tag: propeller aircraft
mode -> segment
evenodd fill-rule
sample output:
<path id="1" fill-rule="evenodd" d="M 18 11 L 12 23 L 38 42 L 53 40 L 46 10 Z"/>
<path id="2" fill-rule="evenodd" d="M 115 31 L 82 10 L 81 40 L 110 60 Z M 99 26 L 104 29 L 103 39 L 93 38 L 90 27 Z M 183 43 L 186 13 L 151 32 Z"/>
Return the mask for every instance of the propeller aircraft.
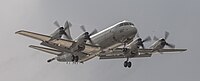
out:
<path id="1" fill-rule="evenodd" d="M 133 64 L 128 60 L 131 58 L 139 58 L 150 57 L 155 53 L 160 52 L 158 53 L 171 52 L 180 52 L 188 50 L 186 49 L 178 49 L 174 47 L 176 46 L 165 41 L 168 38 L 169 34 L 168 32 L 165 32 L 165 37 L 163 38 L 158 39 L 157 37 L 154 37 L 155 43 L 149 48 L 145 48 L 144 44 L 143 43 L 151 41 L 151 37 L 149 35 L 148 37 L 144 39 L 140 38 L 137 29 L 133 23 L 129 21 L 123 21 L 119 22 L 99 32 L 95 29 L 90 33 L 89 33 L 83 25 L 79 27 L 82 29 L 83 33 L 79 35 L 76 39 L 72 39 L 70 32 L 70 28 L 72 25 L 70 22 L 66 21 L 64 25 L 65 26 L 60 26 L 58 22 L 56 20 L 54 23 L 58 28 L 54 33 L 50 35 L 46 35 L 28 31 L 24 30 L 21 30 L 14 33 L 25 36 L 41 41 L 40 45 L 42 45 L 43 46 L 29 45 L 30 49 L 31 48 L 55 55 L 56 56 L 46 61 L 49 62 L 53 62 L 51 61 L 56 60 L 60 62 L 73 63 L 83 63 L 95 57 L 99 57 L 99 59 L 113 59 L 126 58 L 123 65 L 126 67 L 130 68 Z M 164 46 L 167 46 L 171 48 L 164 48 Z M 62 36 L 66 36 L 63 39 Z"/>

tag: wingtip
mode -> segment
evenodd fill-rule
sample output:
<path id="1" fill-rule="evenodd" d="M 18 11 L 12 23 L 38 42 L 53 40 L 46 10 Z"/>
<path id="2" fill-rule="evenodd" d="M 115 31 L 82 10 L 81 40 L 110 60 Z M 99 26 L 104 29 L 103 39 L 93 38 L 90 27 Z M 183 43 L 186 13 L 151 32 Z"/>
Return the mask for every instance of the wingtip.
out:
<path id="1" fill-rule="evenodd" d="M 181 49 L 185 51 L 188 49 L 183 48 L 185 49 Z"/>
<path id="2" fill-rule="evenodd" d="M 24 31 L 25 30 L 20 30 L 16 32 L 15 33 L 15 34 L 19 34 L 19 33 Z"/>
<path id="3" fill-rule="evenodd" d="M 187 49 L 184 49 L 184 51 L 187 51 Z"/>
<path id="4" fill-rule="evenodd" d="M 31 48 L 35 46 L 32 45 L 27 46 Z"/>
<path id="5" fill-rule="evenodd" d="M 17 34 L 21 31 L 17 31 L 17 32 L 14 33 Z"/>

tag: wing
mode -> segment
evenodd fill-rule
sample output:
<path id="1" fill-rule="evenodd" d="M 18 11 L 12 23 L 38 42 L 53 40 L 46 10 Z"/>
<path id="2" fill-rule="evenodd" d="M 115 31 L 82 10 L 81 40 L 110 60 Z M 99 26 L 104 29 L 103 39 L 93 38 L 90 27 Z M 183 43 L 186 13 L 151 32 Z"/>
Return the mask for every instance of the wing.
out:
<path id="1" fill-rule="evenodd" d="M 69 53 L 61 53 L 64 52 L 56 49 L 43 47 L 39 46 L 31 45 L 29 47 L 37 50 L 42 51 L 49 54 L 57 55 L 58 56 L 64 54 L 71 54 Z M 80 52 L 78 53 L 80 53 L 79 58 L 79 62 L 82 63 L 91 59 L 95 57 L 97 55 L 89 55 L 89 57 L 86 53 Z"/>
<path id="2" fill-rule="evenodd" d="M 124 54 L 118 54 L 114 55 L 99 55 L 99 59 L 114 59 L 127 58 Z M 138 58 L 147 57 L 151 57 L 153 55 L 151 54 L 140 54 L 138 55 L 132 55 L 128 57 L 131 58 Z"/>
<path id="3" fill-rule="evenodd" d="M 52 46 L 53 47 L 59 47 L 65 49 L 71 48 L 70 47 L 73 43 L 77 43 L 76 42 L 72 40 L 60 39 L 56 39 L 49 41 L 51 38 L 50 36 L 45 35 L 32 32 L 23 30 L 19 30 L 21 31 L 17 31 L 16 34 L 18 34 L 32 38 L 37 40 L 42 41 L 42 43 L 46 42 L 45 43 Z M 91 45 L 90 44 L 86 44 L 85 46 L 85 50 L 82 52 L 89 54 L 95 53 L 96 52 L 100 50 L 100 47 Z"/>
<path id="4" fill-rule="evenodd" d="M 39 46 L 31 45 L 29 47 L 34 49 L 48 53 L 55 55 L 61 55 L 62 51 L 60 51 L 56 49 L 43 47 Z"/>
<path id="5" fill-rule="evenodd" d="M 150 53 L 163 52 L 182 52 L 188 50 L 186 49 L 161 49 L 157 50 L 149 49 L 138 49 L 138 53 Z M 114 50 L 118 51 L 122 51 L 124 49 L 122 48 L 117 48 Z M 129 48 L 128 50 L 130 50 Z"/>
<path id="6" fill-rule="evenodd" d="M 14 33 L 22 35 L 38 40 L 43 41 L 47 41 L 51 39 L 51 37 L 49 36 L 36 33 L 22 30 L 21 30 Z"/>
<path id="7" fill-rule="evenodd" d="M 180 52 L 188 50 L 186 49 L 162 49 L 155 51 L 152 49 L 138 49 L 138 53 L 140 54 L 134 54 L 136 55 L 133 54 L 128 57 L 131 58 L 136 58 L 147 57 L 151 57 L 153 53 L 160 52 Z M 124 53 L 122 48 L 116 48 L 116 49 L 109 52 L 101 53 L 99 55 L 100 59 L 116 59 L 123 58 L 127 58 Z M 127 51 L 130 51 L 130 49 L 127 49 Z"/>
<path id="8" fill-rule="evenodd" d="M 152 49 L 139 49 L 138 52 L 141 53 L 149 53 L 162 52 L 182 52 L 188 50 L 186 49 L 163 49 L 155 50 L 155 51 Z"/>
<path id="9" fill-rule="evenodd" d="M 116 59 L 123 58 L 127 58 L 124 53 L 122 49 L 120 48 L 118 48 L 109 52 L 101 53 L 97 56 L 99 56 L 99 59 Z M 137 58 L 146 57 L 150 57 L 153 55 L 150 53 L 139 53 L 141 54 L 137 54 L 135 55 L 133 54 L 128 57 L 130 58 Z M 131 49 L 127 49 L 128 51 Z"/>
<path id="10" fill-rule="evenodd" d="M 188 49 L 160 49 L 159 52 L 179 52 L 186 51 Z"/>
<path id="11" fill-rule="evenodd" d="M 123 55 L 117 55 L 115 56 L 99 56 L 99 59 L 115 59 L 126 58 L 128 58 Z M 153 55 L 149 54 L 141 54 L 141 55 L 128 57 L 131 58 L 136 58 L 147 57 L 151 57 Z"/>
<path id="12" fill-rule="evenodd" d="M 52 38 L 49 36 L 45 35 L 36 33 L 23 30 L 19 30 L 21 31 L 17 31 L 16 34 L 18 34 L 32 38 L 40 41 L 47 42 L 48 42 L 55 45 L 61 45 L 62 47 L 62 45 L 69 48 L 72 44 L 73 42 L 73 41 L 61 39 L 57 39 L 50 41 L 48 41 Z"/>

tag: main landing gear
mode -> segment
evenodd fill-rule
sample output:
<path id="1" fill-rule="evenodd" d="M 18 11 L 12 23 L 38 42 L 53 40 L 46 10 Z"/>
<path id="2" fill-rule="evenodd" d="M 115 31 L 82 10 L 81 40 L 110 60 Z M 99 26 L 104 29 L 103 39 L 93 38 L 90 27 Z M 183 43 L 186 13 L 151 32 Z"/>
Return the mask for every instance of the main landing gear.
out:
<path id="1" fill-rule="evenodd" d="M 72 55 L 72 62 L 78 62 L 79 58 L 78 56 Z"/>
<path id="2" fill-rule="evenodd" d="M 128 62 L 128 57 L 127 59 L 124 63 L 124 67 L 127 67 L 129 68 L 133 65 L 132 64 L 129 60 Z"/>
<path id="3" fill-rule="evenodd" d="M 128 56 L 127 59 L 124 63 L 124 67 L 128 67 L 129 69 L 132 65 L 131 61 L 130 63 Z M 122 51 L 123 51 L 125 55 L 128 51 L 128 49 L 126 47 L 126 43 L 124 43 L 124 46 Z"/>

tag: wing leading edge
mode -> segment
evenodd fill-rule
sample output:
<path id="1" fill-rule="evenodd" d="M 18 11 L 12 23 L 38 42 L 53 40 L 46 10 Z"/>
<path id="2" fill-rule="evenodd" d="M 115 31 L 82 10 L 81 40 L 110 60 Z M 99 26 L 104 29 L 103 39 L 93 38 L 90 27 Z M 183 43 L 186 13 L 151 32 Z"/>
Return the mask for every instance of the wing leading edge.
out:
<path id="1" fill-rule="evenodd" d="M 107 55 L 109 56 L 105 55 L 101 55 L 100 54 L 99 59 L 114 59 L 127 58 L 125 55 Z M 132 55 L 128 57 L 131 58 L 138 58 L 147 57 L 151 57 L 153 55 L 151 54 L 141 54 L 139 55 Z"/>

